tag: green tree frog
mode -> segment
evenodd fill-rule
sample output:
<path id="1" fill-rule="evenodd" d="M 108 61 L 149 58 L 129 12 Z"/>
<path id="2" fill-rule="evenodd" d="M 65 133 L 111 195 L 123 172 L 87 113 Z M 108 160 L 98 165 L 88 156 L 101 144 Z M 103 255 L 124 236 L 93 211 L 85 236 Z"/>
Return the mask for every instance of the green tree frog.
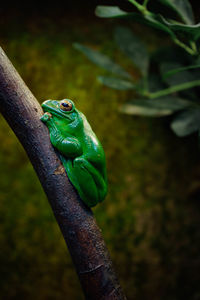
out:
<path id="1" fill-rule="evenodd" d="M 105 157 L 103 148 L 92 129 L 83 113 L 80 112 L 75 106 L 72 100 L 66 99 L 60 101 L 54 100 L 48 100 L 42 103 L 44 114 L 41 118 L 48 128 L 50 133 L 50 139 L 52 144 L 59 152 L 61 160 L 71 182 L 78 192 L 80 197 L 87 206 L 92 207 L 98 203 L 103 201 L 107 192 L 107 181 Z"/>

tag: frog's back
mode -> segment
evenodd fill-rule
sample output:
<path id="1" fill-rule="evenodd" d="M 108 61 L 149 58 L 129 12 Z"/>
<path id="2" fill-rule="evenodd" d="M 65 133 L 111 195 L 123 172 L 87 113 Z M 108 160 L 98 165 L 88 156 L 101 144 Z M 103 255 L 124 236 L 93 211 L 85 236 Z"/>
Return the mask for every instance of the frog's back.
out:
<path id="1" fill-rule="evenodd" d="M 84 140 L 83 145 L 83 154 L 85 158 L 86 159 L 96 168 L 97 168 L 104 178 L 106 179 L 106 162 L 104 150 L 99 140 L 96 135 L 93 131 L 84 114 L 80 113 L 83 121 L 83 129 L 84 133 L 83 136 Z"/>
<path id="2" fill-rule="evenodd" d="M 75 187 L 78 191 L 81 198 L 85 203 L 87 205 L 91 207 L 95 206 L 99 202 L 103 201 L 107 193 L 107 185 L 106 164 L 104 151 L 102 146 L 92 129 L 85 116 L 80 112 L 81 117 L 83 122 L 83 130 L 81 136 L 78 137 L 81 141 L 83 149 L 83 154 L 80 156 L 73 159 L 64 159 L 63 163 L 65 167 L 70 180 Z"/>

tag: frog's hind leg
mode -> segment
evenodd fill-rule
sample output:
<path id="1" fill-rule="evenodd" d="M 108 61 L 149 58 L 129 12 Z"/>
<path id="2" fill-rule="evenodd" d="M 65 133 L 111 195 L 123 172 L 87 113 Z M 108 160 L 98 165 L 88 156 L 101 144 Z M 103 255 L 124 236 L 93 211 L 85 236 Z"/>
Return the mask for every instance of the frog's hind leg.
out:
<path id="1" fill-rule="evenodd" d="M 92 207 L 96 205 L 97 203 L 101 201 L 100 196 L 100 191 L 98 186 L 96 182 L 95 183 L 96 175 L 93 171 L 94 171 L 93 168 L 90 163 L 89 163 L 83 158 L 76 158 L 73 162 L 72 173 L 72 177 L 74 177 L 70 179 L 73 184 L 73 178 L 74 178 L 76 178 L 74 184 L 74 185 L 78 191 L 81 198 L 85 203 L 87 206 Z M 70 178 L 70 174 L 69 173 L 69 178 Z M 97 171 L 95 170 L 97 173 L 99 175 Z"/>
<path id="2" fill-rule="evenodd" d="M 72 183 L 78 192 L 80 197 L 87 206 L 92 207 L 96 205 L 97 203 L 102 201 L 105 197 L 107 190 L 107 186 L 105 182 L 101 176 L 95 168 L 85 159 L 80 157 L 81 158 L 75 158 L 74 160 L 68 159 L 63 158 L 65 157 L 61 157 L 62 162 L 67 172 L 69 178 Z"/>
<path id="3" fill-rule="evenodd" d="M 87 161 L 88 160 L 83 159 L 85 167 L 86 167 L 87 171 L 91 174 L 96 186 L 98 193 L 98 202 L 102 202 L 104 199 L 107 193 L 107 179 L 106 174 L 102 175 L 92 164 Z"/>

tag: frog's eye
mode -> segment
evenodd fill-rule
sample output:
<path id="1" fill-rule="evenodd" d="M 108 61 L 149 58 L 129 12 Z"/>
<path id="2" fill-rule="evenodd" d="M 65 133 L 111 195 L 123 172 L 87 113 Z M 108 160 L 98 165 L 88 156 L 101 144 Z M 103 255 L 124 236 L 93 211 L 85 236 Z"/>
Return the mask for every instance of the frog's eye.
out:
<path id="1" fill-rule="evenodd" d="M 71 111 L 72 109 L 72 103 L 66 100 L 63 100 L 60 104 L 60 109 L 64 110 L 65 111 Z"/>

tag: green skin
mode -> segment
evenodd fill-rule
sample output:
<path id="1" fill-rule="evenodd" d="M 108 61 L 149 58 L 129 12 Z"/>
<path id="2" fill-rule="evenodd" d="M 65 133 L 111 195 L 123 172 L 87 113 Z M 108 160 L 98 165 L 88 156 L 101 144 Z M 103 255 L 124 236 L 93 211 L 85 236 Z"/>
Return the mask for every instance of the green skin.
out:
<path id="1" fill-rule="evenodd" d="M 42 103 L 42 107 L 45 112 L 41 119 L 49 129 L 51 142 L 55 148 L 59 151 L 61 160 L 71 182 L 79 193 L 80 197 L 87 206 L 92 207 L 98 203 L 103 201 L 107 192 L 107 182 L 106 169 L 105 156 L 103 148 L 90 126 L 85 116 L 79 111 L 75 107 L 74 103 L 70 99 L 65 99 L 60 101 L 54 100 L 48 100 Z M 71 111 L 65 111 L 60 108 L 60 103 L 65 100 L 70 102 L 72 106 Z"/>

